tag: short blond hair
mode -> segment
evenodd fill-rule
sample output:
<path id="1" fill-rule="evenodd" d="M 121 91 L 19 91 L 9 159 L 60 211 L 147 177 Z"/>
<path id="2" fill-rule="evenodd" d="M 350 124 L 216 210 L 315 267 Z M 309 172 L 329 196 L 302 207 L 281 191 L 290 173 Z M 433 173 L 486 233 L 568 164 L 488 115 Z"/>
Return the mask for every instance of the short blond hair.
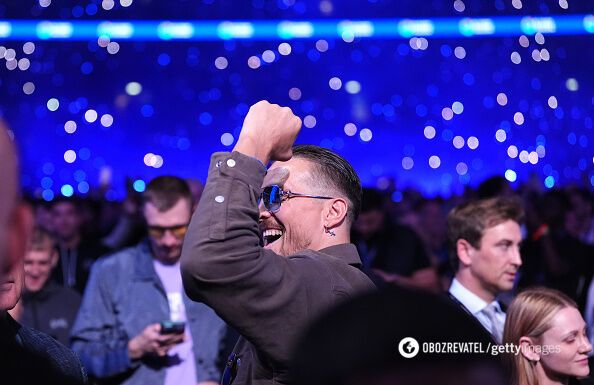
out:
<path id="1" fill-rule="evenodd" d="M 45 251 L 52 252 L 56 246 L 56 241 L 52 234 L 43 228 L 38 226 L 33 229 L 29 242 L 28 251 Z"/>

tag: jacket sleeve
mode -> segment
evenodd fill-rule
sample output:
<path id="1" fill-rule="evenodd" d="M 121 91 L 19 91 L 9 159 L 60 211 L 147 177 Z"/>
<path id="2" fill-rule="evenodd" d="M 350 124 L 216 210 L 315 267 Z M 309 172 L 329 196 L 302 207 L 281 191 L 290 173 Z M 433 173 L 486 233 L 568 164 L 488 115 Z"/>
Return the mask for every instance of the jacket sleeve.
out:
<path id="1" fill-rule="evenodd" d="M 109 277 L 116 274 L 117 269 L 110 269 L 104 264 L 105 260 L 100 260 L 94 264 L 83 298 L 81 306 L 71 333 L 71 347 L 79 356 L 83 364 L 91 376 L 100 378 L 113 376 L 124 372 L 138 365 L 133 363 L 128 356 L 128 337 L 119 324 L 113 304 L 110 287 Z"/>
<path id="2" fill-rule="evenodd" d="M 300 278 L 299 268 L 295 263 L 262 247 L 258 221 L 259 216 L 258 197 L 266 170 L 258 160 L 233 151 L 233 153 L 216 153 L 212 156 L 207 183 L 199 204 L 193 216 L 184 242 L 181 260 L 182 276 L 185 290 L 190 298 L 202 301 L 214 309 L 226 322 L 234 327 L 238 332 L 275 361 L 285 363 L 289 361 L 291 343 L 302 326 L 302 321 L 308 311 L 306 285 Z"/>

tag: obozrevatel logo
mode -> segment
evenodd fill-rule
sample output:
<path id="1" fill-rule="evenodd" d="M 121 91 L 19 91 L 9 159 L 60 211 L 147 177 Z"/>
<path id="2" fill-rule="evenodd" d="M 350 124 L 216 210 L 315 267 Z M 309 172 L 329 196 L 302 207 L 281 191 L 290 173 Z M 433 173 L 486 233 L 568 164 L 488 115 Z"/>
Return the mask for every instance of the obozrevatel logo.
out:
<path id="1" fill-rule="evenodd" d="M 406 358 L 410 358 L 415 357 L 418 353 L 420 349 L 419 344 L 415 338 L 409 337 L 404 337 L 400 342 L 398 346 L 398 350 L 401 355 Z"/>

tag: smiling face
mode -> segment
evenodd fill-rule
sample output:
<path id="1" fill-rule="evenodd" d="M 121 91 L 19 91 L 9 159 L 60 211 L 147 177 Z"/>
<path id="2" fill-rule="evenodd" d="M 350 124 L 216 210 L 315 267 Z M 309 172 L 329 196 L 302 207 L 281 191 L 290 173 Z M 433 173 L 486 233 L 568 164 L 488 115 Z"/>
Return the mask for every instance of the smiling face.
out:
<path id="1" fill-rule="evenodd" d="M 295 197 L 283 200 L 279 210 L 274 213 L 269 212 L 260 202 L 260 229 L 263 236 L 265 247 L 280 255 L 287 256 L 306 249 L 319 250 L 322 246 L 322 238 L 324 234 L 323 210 L 328 201 L 324 200 L 302 197 Z M 312 182 L 311 165 L 309 161 L 298 158 L 294 158 L 286 162 L 276 162 L 271 166 L 270 171 L 283 166 L 289 170 L 289 176 L 282 187 L 286 191 L 304 194 L 319 195 L 326 195 L 319 191 L 314 191 Z"/>
<path id="2" fill-rule="evenodd" d="M 56 251 L 50 248 L 50 249 L 29 250 L 25 256 L 24 261 L 24 281 L 25 287 L 28 292 L 36 292 L 42 289 L 50 277 L 53 268 L 57 262 L 58 256 Z"/>
<path id="3" fill-rule="evenodd" d="M 522 263 L 520 255 L 521 231 L 518 223 L 510 219 L 499 224 L 485 229 L 480 241 L 480 247 L 476 248 L 468 243 L 465 255 L 461 260 L 467 270 L 466 283 L 470 289 L 482 298 L 489 302 L 499 293 L 512 289 L 515 278 L 519 267 Z"/>
<path id="4" fill-rule="evenodd" d="M 592 346 L 589 341 L 586 331 L 586 324 L 578 310 L 573 307 L 565 307 L 557 312 L 551 321 L 551 326 L 539 339 L 539 343 L 543 346 L 550 346 L 559 347 L 556 351 L 550 354 L 541 354 L 539 362 L 542 367 L 542 373 L 551 379 L 563 379 L 569 377 L 586 377 L 589 373 L 588 359 L 587 354 L 592 350 Z"/>

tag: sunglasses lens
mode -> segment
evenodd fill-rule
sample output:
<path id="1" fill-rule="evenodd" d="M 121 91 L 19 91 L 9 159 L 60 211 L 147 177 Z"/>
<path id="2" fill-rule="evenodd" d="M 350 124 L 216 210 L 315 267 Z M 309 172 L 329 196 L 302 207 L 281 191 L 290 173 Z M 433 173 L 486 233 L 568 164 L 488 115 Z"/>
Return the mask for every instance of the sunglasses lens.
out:
<path id="1" fill-rule="evenodd" d="M 163 229 L 157 228 L 153 228 L 149 227 L 148 229 L 148 233 L 150 237 L 154 238 L 159 239 L 163 237 L 165 232 Z"/>
<path id="2" fill-rule="evenodd" d="M 263 203 L 267 210 L 274 212 L 278 211 L 280 208 L 282 195 L 282 191 L 280 187 L 276 185 L 271 185 L 273 186 L 268 186 L 263 189 L 262 194 Z"/>
<path id="3" fill-rule="evenodd" d="M 187 225 L 180 225 L 182 226 L 166 227 L 161 227 L 153 226 L 155 227 L 149 226 L 148 229 L 148 233 L 151 238 L 160 239 L 164 237 L 167 231 L 170 231 L 173 236 L 178 239 L 182 239 L 185 235 L 187 233 L 188 227 Z"/>
<path id="4" fill-rule="evenodd" d="M 175 238 L 181 239 L 184 238 L 187 232 L 188 228 L 188 226 L 180 226 L 178 227 L 174 228 L 173 227 L 172 232 Z"/>

